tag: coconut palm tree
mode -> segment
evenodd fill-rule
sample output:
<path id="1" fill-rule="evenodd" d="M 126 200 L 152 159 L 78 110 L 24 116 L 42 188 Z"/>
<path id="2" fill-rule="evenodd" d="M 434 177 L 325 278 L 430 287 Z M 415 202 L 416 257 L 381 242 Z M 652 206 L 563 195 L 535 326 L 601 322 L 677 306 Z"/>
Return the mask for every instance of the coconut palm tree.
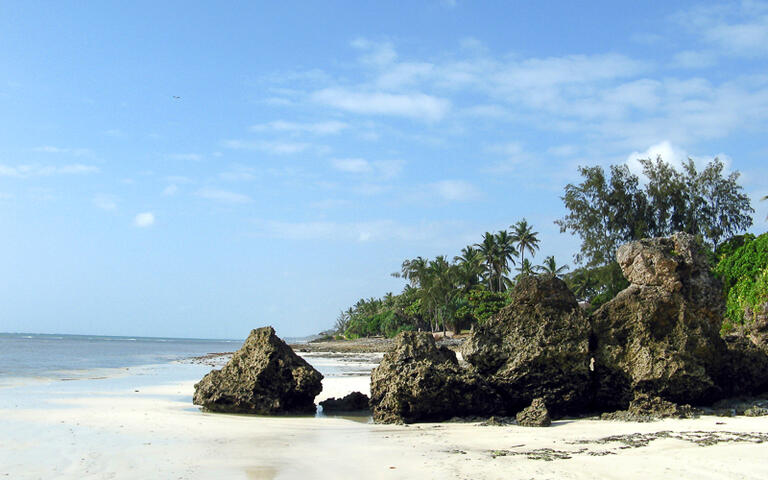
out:
<path id="1" fill-rule="evenodd" d="M 461 255 L 453 257 L 456 264 L 456 272 L 458 276 L 458 281 L 466 294 L 471 288 L 478 284 L 484 270 L 483 263 L 483 256 L 479 250 L 471 246 L 467 246 L 461 250 Z"/>
<path id="2" fill-rule="evenodd" d="M 482 256 L 489 290 L 494 291 L 494 279 L 496 270 L 496 266 L 495 262 L 497 257 L 497 251 L 498 249 L 495 236 L 489 232 L 485 232 L 482 242 L 478 244 L 475 244 Z"/>
<path id="3" fill-rule="evenodd" d="M 524 259 L 524 255 L 526 250 L 533 256 L 539 247 L 538 232 L 534 232 L 531 224 L 530 226 L 525 218 L 510 226 L 512 233 L 511 238 L 519 251 L 521 259 Z"/>
<path id="4" fill-rule="evenodd" d="M 520 266 L 516 269 L 519 273 L 518 276 L 525 276 L 530 275 L 534 273 L 534 267 L 529 259 L 523 259 L 520 264 Z"/>
<path id="5" fill-rule="evenodd" d="M 554 256 L 547 256 L 542 265 L 537 266 L 536 269 L 539 273 L 550 275 L 556 277 L 568 270 L 568 265 L 564 265 L 560 266 L 557 265 Z"/>
<path id="6" fill-rule="evenodd" d="M 402 262 L 401 271 L 392 273 L 391 275 L 396 278 L 403 278 L 407 280 L 412 287 L 417 287 L 421 285 L 422 278 L 427 268 L 428 261 L 420 256 L 411 260 L 407 259 Z"/>
<path id="7" fill-rule="evenodd" d="M 509 272 L 509 265 L 515 266 L 516 262 L 514 258 L 518 254 L 512 238 L 506 230 L 501 230 L 494 236 L 497 244 L 497 271 L 496 269 L 498 291 L 500 292 L 506 290 L 505 274 Z"/>

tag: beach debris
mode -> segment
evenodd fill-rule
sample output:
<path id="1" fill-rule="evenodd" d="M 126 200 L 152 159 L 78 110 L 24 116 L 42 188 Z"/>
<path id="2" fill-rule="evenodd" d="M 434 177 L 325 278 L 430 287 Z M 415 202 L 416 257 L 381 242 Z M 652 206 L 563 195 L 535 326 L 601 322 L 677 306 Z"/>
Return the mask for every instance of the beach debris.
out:
<path id="1" fill-rule="evenodd" d="M 460 367 L 454 352 L 445 347 L 438 348 L 431 334 L 424 332 L 402 332 L 396 337 L 393 349 L 385 354 L 379 366 L 371 372 L 371 404 L 374 421 L 381 423 L 408 423 L 422 421 L 443 421 L 459 415 L 470 415 L 501 410 L 503 405 L 497 392 L 477 373 Z"/>
<path id="2" fill-rule="evenodd" d="M 210 371 L 195 387 L 193 403 L 209 411 L 235 413 L 269 414 L 292 413 L 314 413 L 316 409 L 314 402 L 315 396 L 321 392 L 323 376 L 302 358 L 295 354 L 291 348 L 276 335 L 273 327 L 265 327 L 252 330 L 241 349 L 236 352 L 222 369 Z"/>
<path id="3" fill-rule="evenodd" d="M 339 399 L 332 397 L 319 403 L 325 413 L 340 412 L 352 412 L 369 410 L 369 397 L 361 392 L 355 391 Z"/>
<path id="4" fill-rule="evenodd" d="M 522 426 L 531 427 L 547 427 L 551 425 L 551 419 L 543 398 L 537 398 L 532 401 L 531 405 L 520 412 L 516 416 L 517 423 Z"/>
<path id="5" fill-rule="evenodd" d="M 588 405 L 590 398 L 590 365 L 589 342 L 590 325 L 575 297 L 562 280 L 552 276 L 527 276 L 520 279 L 511 293 L 511 302 L 486 324 L 476 326 L 462 348 L 463 358 L 484 376 L 502 396 L 507 414 L 512 414 L 528 406 L 536 398 L 543 398 L 549 408 L 559 414 L 580 412 Z M 506 412 L 487 412 L 487 414 L 503 414 Z"/>

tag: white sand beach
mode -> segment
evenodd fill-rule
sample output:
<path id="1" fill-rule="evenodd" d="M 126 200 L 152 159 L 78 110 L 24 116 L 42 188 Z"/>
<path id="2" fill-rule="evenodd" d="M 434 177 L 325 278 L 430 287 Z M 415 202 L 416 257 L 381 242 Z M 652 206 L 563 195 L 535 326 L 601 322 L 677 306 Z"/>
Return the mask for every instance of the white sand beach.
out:
<path id="1" fill-rule="evenodd" d="M 87 380 L 49 385 L 38 403 L 17 404 L 7 395 L 19 392 L 18 387 L 1 389 L 0 430 L 0 478 L 25 479 L 259 479 L 424 478 L 491 479 L 690 478 L 705 479 L 768 478 L 768 428 L 768 417 L 746 418 L 701 417 L 695 420 L 672 420 L 644 424 L 581 420 L 556 421 L 551 428 L 498 427 L 463 424 L 373 425 L 363 418 L 297 417 L 264 417 L 203 413 L 191 403 L 194 381 L 156 383 L 144 372 L 133 376 L 129 373 L 110 384 L 110 380 Z M 358 390 L 368 393 L 367 376 L 327 377 L 320 400 Z M 604 441 L 608 436 L 626 436 Z M 664 438 L 652 439 L 660 431 Z"/>

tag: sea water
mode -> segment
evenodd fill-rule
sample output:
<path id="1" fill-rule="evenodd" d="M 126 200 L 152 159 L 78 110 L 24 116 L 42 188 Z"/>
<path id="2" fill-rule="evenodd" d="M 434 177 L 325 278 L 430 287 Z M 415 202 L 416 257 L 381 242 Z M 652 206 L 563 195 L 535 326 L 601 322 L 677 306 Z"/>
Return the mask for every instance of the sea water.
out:
<path id="1" fill-rule="evenodd" d="M 238 349 L 243 340 L 221 340 L 108 336 L 0 333 L 0 386 L 17 383 L 25 379 L 43 381 L 90 379 L 100 376 L 112 376 L 117 369 L 146 365 L 159 365 L 173 363 L 190 357 L 215 352 L 226 352 Z"/>

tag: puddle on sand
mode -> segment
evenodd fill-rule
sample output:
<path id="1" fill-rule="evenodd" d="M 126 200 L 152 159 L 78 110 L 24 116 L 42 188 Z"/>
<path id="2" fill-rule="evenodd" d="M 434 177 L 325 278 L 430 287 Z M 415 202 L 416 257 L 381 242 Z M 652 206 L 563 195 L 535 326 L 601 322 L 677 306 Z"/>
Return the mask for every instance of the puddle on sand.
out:
<path id="1" fill-rule="evenodd" d="M 278 472 L 278 469 L 272 466 L 262 466 L 258 467 L 253 467 L 246 469 L 245 473 L 248 480 L 271 480 L 275 478 Z"/>

